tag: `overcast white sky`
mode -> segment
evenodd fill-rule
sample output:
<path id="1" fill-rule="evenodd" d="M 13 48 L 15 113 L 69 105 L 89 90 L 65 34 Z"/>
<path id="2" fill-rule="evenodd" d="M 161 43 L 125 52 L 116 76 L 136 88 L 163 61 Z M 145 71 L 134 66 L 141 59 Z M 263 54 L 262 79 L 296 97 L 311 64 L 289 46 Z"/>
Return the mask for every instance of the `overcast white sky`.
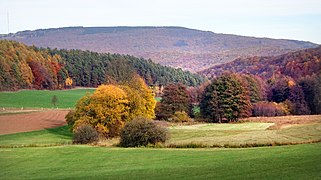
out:
<path id="1" fill-rule="evenodd" d="M 8 34 L 8 28 L 10 33 L 14 33 L 18 31 L 74 26 L 178 26 L 223 33 L 261 37 L 280 38 L 310 41 L 316 43 L 321 44 L 321 0 L 223 0 L 219 1 L 215 0 L 0 0 L 0 34 Z"/>

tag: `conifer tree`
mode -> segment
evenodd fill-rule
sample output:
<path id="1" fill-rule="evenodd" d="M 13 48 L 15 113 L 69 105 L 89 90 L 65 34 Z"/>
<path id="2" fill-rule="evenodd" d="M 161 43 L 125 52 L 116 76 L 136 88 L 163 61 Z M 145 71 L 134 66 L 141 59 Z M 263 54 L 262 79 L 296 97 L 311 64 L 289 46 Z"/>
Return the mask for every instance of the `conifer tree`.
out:
<path id="1" fill-rule="evenodd" d="M 211 84 L 206 88 L 202 99 L 200 103 L 201 115 L 205 118 L 211 119 L 212 122 L 222 122 L 223 119 L 229 122 L 233 122 L 238 121 L 238 118 L 242 117 L 246 117 L 250 116 L 251 112 L 251 105 L 249 96 L 249 92 L 242 85 L 241 78 L 234 74 L 225 74 L 213 80 L 212 84 Z"/>

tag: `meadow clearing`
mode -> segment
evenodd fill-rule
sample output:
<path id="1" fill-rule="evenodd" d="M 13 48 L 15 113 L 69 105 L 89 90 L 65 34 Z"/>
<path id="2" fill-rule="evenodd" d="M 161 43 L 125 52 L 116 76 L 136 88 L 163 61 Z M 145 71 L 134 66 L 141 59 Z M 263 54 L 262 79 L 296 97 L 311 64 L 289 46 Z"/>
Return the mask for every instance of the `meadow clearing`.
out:
<path id="1" fill-rule="evenodd" d="M 165 145 L 160 148 L 117 148 L 118 139 L 106 140 L 94 145 L 72 145 L 72 134 L 67 125 L 59 124 L 55 120 L 60 119 L 59 123 L 64 123 L 61 118 L 55 116 L 45 117 L 47 110 L 25 114 L 8 113 L 0 116 L 5 121 L 17 119 L 23 120 L 23 116 L 31 118 L 38 117 L 40 124 L 44 122 L 57 123 L 52 129 L 44 127 L 40 130 L 29 129 L 30 132 L 24 132 L 8 134 L 2 133 L 0 137 L 0 179 L 71 179 L 75 178 L 86 179 L 90 178 L 119 179 L 208 179 L 216 178 L 223 179 L 238 179 L 242 178 L 263 179 L 316 179 L 321 176 L 321 142 L 321 115 L 313 116 L 295 116 L 252 118 L 242 119 L 241 123 L 217 124 L 203 123 L 181 124 L 164 123 L 170 133 L 170 138 Z M 265 147 L 237 148 L 243 145 L 267 146 Z M 15 122 L 16 126 L 24 126 L 19 122 Z M 49 99 L 50 104 L 50 95 L 43 99 Z M 210 148 L 212 147 L 226 147 L 224 148 Z"/>
<path id="2" fill-rule="evenodd" d="M 59 90 L 52 91 L 46 90 L 22 90 L 14 92 L 0 92 L 0 108 L 39 108 L 74 108 L 76 102 L 83 96 L 87 93 L 92 93 L 96 89 L 90 88 L 79 88 L 81 89 Z M 55 94 L 58 100 L 56 106 L 52 105 L 52 98 Z"/>

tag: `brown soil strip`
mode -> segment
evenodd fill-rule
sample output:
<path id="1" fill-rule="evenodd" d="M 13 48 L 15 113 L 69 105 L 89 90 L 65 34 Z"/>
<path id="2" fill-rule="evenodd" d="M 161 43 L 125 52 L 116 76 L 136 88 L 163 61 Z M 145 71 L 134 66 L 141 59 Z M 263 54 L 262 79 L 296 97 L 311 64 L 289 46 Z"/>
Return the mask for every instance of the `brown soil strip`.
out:
<path id="1" fill-rule="evenodd" d="M 11 134 L 21 132 L 25 132 L 50 128 L 66 125 L 65 117 L 68 112 L 69 111 L 57 110 L 52 110 L 48 111 L 45 111 L 35 112 L 24 114 L 0 115 L 0 134 Z"/>

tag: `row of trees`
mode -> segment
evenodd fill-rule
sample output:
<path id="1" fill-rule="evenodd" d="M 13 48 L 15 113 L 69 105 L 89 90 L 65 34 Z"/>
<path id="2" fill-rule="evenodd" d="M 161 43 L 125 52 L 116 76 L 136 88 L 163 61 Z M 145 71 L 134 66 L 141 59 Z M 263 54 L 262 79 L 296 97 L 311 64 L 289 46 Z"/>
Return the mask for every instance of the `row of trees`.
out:
<path id="1" fill-rule="evenodd" d="M 163 66 L 154 63 L 149 60 L 140 59 L 132 56 L 115 54 L 98 53 L 94 52 L 77 50 L 63 50 L 38 48 L 34 47 L 29 47 L 21 43 L 5 40 L 0 40 L 0 91 L 7 90 L 15 90 L 25 88 L 48 89 L 54 89 L 65 88 L 75 86 L 96 87 L 101 84 L 108 83 L 122 82 L 127 80 L 128 76 L 134 73 L 138 74 L 146 81 L 148 85 L 165 85 L 174 82 L 180 82 L 189 86 L 196 86 L 204 80 L 198 75 L 193 74 L 181 70 Z"/>
<path id="2" fill-rule="evenodd" d="M 164 88 L 164 93 L 161 100 L 156 109 L 157 119 L 171 120 L 177 118 L 178 112 L 184 112 L 188 115 L 194 117 L 200 117 L 196 107 L 199 105 L 202 118 L 208 119 L 212 122 L 222 122 L 223 120 L 232 121 L 236 121 L 240 117 L 246 117 L 251 115 L 252 105 L 267 98 L 265 92 L 266 86 L 263 80 L 256 76 L 250 75 L 226 74 L 215 79 L 211 82 L 207 82 L 198 87 L 187 88 L 181 84 L 170 84 Z"/>
<path id="3" fill-rule="evenodd" d="M 226 73 L 198 87 L 187 88 L 181 84 L 170 84 L 164 88 L 164 93 L 160 102 L 156 108 L 157 119 L 170 120 L 177 118 L 178 112 L 185 112 L 190 116 L 198 116 L 195 106 L 200 106 L 200 117 L 206 119 L 211 122 L 223 122 L 221 121 L 234 122 L 242 117 L 257 116 L 276 116 L 292 114 L 296 115 L 309 114 L 321 114 L 321 74 L 317 75 L 307 76 L 296 82 L 292 78 L 285 76 L 275 77 L 270 79 L 266 82 L 258 76 L 250 75 Z"/>
<path id="4" fill-rule="evenodd" d="M 191 116 L 205 120 L 208 122 L 236 122 L 239 118 L 252 116 L 277 116 L 290 114 L 299 114 L 320 113 L 320 88 L 321 76 L 316 75 L 304 78 L 298 83 L 287 77 L 279 77 L 275 79 L 270 79 L 267 85 L 261 78 L 252 75 L 236 74 L 227 73 L 210 81 L 197 88 L 188 88 L 182 84 L 170 84 L 165 87 L 161 100 L 155 108 L 156 102 L 152 91 L 138 75 L 130 75 L 126 81 L 119 82 L 112 84 L 99 86 L 95 92 L 91 95 L 87 95 L 79 100 L 74 111 L 70 111 L 66 117 L 67 121 L 75 135 L 74 143 L 84 143 L 96 141 L 99 136 L 109 138 L 121 136 L 121 145 L 126 147 L 133 146 L 146 145 L 150 143 L 154 144 L 160 142 L 165 142 L 168 136 L 166 130 L 156 125 L 151 119 L 156 117 L 156 119 L 177 122 L 184 122 L 189 121 Z M 195 107 L 199 105 L 201 115 L 197 115 L 197 111 Z M 310 110 L 310 102 L 316 109 Z M 305 96 L 308 92 L 310 96 Z"/>

